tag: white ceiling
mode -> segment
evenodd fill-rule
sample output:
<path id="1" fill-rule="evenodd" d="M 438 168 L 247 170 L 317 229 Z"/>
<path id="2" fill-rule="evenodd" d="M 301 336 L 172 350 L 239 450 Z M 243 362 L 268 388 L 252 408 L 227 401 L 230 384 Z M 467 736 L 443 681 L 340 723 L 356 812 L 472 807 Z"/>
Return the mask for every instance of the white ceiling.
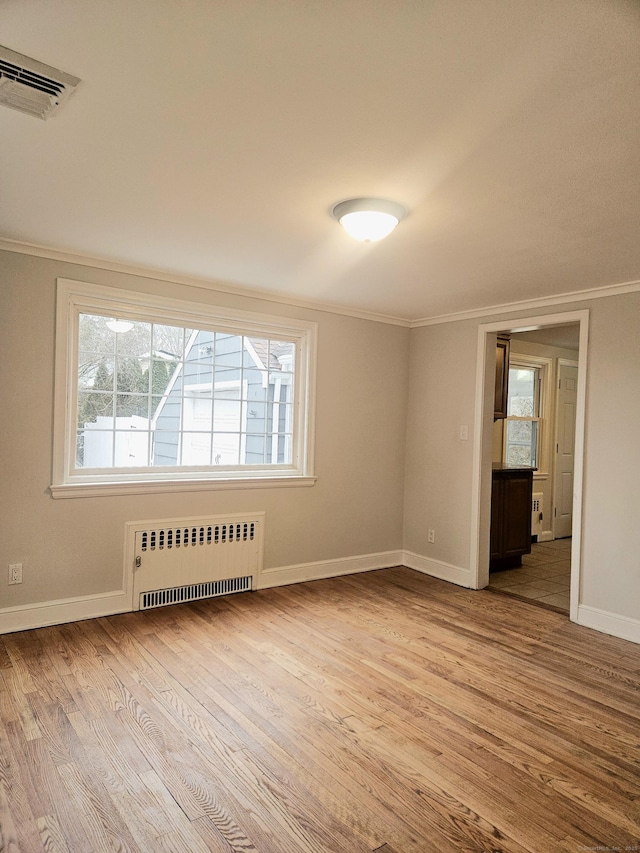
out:
<path id="1" fill-rule="evenodd" d="M 639 200 L 640 196 L 640 3 L 635 0 L 139 0 L 0 0 L 0 40 L 4 45 L 83 79 L 67 106 L 46 122 L 0 107 L 0 237 L 132 264 L 410 320 L 640 280 Z M 368 245 L 352 241 L 329 215 L 336 201 L 359 195 L 379 195 L 403 203 L 411 213 L 384 243 Z"/>

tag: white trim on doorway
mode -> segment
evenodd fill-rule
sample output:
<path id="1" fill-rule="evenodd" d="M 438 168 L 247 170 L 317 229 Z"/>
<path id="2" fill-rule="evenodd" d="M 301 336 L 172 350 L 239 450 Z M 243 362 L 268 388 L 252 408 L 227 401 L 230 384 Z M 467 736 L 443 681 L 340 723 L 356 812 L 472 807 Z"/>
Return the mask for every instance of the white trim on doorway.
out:
<path id="1" fill-rule="evenodd" d="M 555 459 L 553 468 L 552 481 L 552 528 L 553 534 L 552 538 L 557 538 L 559 532 L 565 536 L 570 535 L 572 531 L 559 530 L 560 523 L 558 519 L 557 509 L 562 502 L 559 498 L 560 488 L 559 471 L 560 467 L 559 463 L 558 448 L 560 424 L 560 411 L 561 389 L 562 368 L 575 368 L 576 372 L 579 366 L 577 361 L 558 357 L 557 373 L 554 398 L 554 409 L 555 413 L 554 422 L 554 441 L 556 445 Z M 571 516 L 568 523 L 572 526 L 573 520 Z"/>
<path id="2" fill-rule="evenodd" d="M 545 327 L 578 323 L 580 328 L 578 367 L 578 390 L 576 416 L 574 485 L 573 490 L 573 534 L 572 538 L 570 620 L 579 623 L 582 525 L 582 504 L 587 356 L 589 309 L 570 312 L 499 320 L 479 325 L 478 331 L 473 459 L 471 521 L 470 587 L 477 589 L 485 588 L 489 581 L 489 546 L 491 478 L 491 444 L 495 370 L 494 355 L 497 332 L 523 332 Z"/>

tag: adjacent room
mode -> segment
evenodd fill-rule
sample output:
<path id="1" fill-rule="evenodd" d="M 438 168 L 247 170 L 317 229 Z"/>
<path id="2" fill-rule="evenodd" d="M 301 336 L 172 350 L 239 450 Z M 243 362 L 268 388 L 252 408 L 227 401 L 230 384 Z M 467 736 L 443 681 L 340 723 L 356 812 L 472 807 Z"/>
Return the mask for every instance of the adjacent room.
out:
<path id="1" fill-rule="evenodd" d="M 260 853 L 459 853 L 635 849 L 640 842 L 640 673 L 639 470 L 640 199 L 640 7 L 635 0 L 423 0 L 233 0 L 109 2 L 2 0 L 0 8 L 0 352 L 3 399 L 0 416 L 0 851 L 256 851 Z"/>

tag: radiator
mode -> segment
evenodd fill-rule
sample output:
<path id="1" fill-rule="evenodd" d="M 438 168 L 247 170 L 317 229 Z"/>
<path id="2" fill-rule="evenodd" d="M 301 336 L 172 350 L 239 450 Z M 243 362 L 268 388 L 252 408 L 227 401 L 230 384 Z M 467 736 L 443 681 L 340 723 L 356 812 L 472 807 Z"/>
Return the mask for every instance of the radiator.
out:
<path id="1" fill-rule="evenodd" d="M 263 563 L 264 533 L 264 512 L 229 516 L 218 516 L 127 523 L 127 548 L 130 564 L 133 568 L 132 609 L 139 610 L 255 589 Z"/>
<path id="2" fill-rule="evenodd" d="M 534 493 L 532 497 L 531 536 L 539 536 L 542 532 L 543 510 L 543 493 Z"/>

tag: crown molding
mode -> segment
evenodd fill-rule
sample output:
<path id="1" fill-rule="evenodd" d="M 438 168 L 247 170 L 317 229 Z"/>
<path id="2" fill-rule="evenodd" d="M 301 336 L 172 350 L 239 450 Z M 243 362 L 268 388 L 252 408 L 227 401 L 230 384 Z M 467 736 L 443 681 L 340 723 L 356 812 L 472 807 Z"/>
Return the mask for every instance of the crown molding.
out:
<path id="1" fill-rule="evenodd" d="M 413 320 L 399 317 L 361 310 L 315 300 L 296 297 L 281 292 L 260 290 L 192 276 L 181 275 L 163 270 L 127 264 L 107 259 L 4 238 L 0 238 L 0 250 L 12 252 L 124 274 L 147 278 L 221 293 L 309 310 L 322 312 L 409 328 L 417 328 L 536 309 L 626 294 L 640 291 L 640 280 L 569 292 L 557 295 L 490 306 Z"/>
<path id="2" fill-rule="evenodd" d="M 132 265 L 107 259 L 4 238 L 0 238 L 0 249 L 11 252 L 123 274 L 132 275 L 169 283 L 189 286 L 220 293 L 322 312 L 387 324 L 410 327 L 411 321 L 405 318 L 371 312 L 310 299 L 306 299 L 275 291 L 267 291 L 225 283 L 203 278 L 178 274 L 164 270 Z"/>
<path id="3" fill-rule="evenodd" d="M 531 310 L 540 308 L 544 309 L 554 306 L 626 294 L 640 291 L 640 279 L 629 282 L 570 292 L 557 295 L 509 303 L 447 314 L 411 321 L 410 328 L 416 328 L 490 316 Z"/>

